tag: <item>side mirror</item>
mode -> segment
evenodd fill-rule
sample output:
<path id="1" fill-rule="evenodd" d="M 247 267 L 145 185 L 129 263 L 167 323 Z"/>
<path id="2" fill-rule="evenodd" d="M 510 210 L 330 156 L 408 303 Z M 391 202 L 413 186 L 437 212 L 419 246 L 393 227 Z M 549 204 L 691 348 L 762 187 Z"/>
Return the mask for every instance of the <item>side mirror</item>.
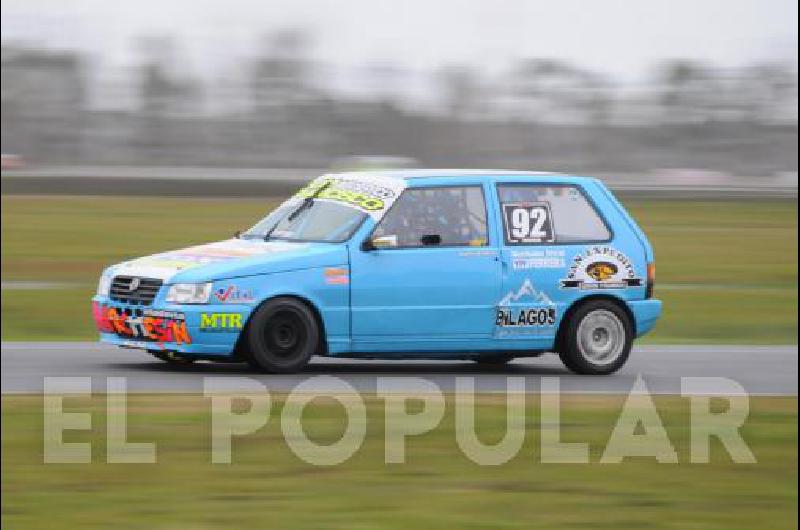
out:
<path id="1" fill-rule="evenodd" d="M 361 248 L 364 251 L 371 251 L 383 248 L 391 248 L 397 246 L 397 235 L 388 235 L 386 236 L 379 236 L 367 240 L 362 243 Z"/>
<path id="2" fill-rule="evenodd" d="M 427 235 L 423 235 L 420 239 L 421 244 L 424 246 L 437 246 L 441 244 L 441 236 L 437 234 L 429 234 Z"/>

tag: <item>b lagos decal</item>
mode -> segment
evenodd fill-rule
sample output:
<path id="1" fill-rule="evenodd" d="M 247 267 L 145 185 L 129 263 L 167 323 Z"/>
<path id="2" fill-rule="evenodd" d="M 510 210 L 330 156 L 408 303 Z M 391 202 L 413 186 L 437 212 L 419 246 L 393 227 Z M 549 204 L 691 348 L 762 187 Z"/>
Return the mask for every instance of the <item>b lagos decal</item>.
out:
<path id="1" fill-rule="evenodd" d="M 551 326 L 555 324 L 556 320 L 556 310 L 554 307 L 544 308 L 498 309 L 496 319 L 495 325 L 500 327 L 533 326 Z"/>
<path id="2" fill-rule="evenodd" d="M 642 278 L 637 276 L 634 265 L 626 255 L 612 247 L 603 246 L 601 247 L 592 247 L 575 256 L 568 272 L 567 277 L 561 280 L 561 288 L 574 288 L 584 290 L 621 289 L 642 286 Z"/>
<path id="3" fill-rule="evenodd" d="M 496 335 L 501 336 L 516 333 L 522 333 L 533 334 L 538 333 L 540 328 L 552 328 L 555 324 L 558 316 L 556 306 L 547 294 L 536 289 L 530 279 L 525 279 L 519 289 L 511 291 L 498 302 L 495 315 Z"/>

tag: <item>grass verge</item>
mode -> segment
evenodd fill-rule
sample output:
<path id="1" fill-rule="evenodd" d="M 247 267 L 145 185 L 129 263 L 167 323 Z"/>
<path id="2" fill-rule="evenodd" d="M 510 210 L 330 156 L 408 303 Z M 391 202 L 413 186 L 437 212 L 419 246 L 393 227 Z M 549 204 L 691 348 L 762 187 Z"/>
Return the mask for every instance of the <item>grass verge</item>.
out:
<path id="1" fill-rule="evenodd" d="M 735 464 L 719 443 L 713 444 L 710 464 L 689 464 L 689 400 L 664 396 L 654 398 L 664 426 L 679 455 L 681 464 L 659 464 L 650 458 L 631 458 L 620 464 L 597 464 L 621 410 L 622 396 L 562 396 L 562 440 L 570 442 L 590 442 L 591 464 L 540 464 L 538 402 L 529 395 L 524 449 L 508 463 L 497 466 L 478 466 L 458 449 L 455 437 L 453 403 L 449 400 L 444 419 L 432 432 L 408 439 L 406 464 L 384 464 L 383 402 L 367 398 L 367 437 L 352 459 L 333 467 L 317 467 L 303 462 L 290 451 L 279 429 L 279 415 L 285 397 L 273 396 L 272 415 L 264 428 L 234 441 L 233 464 L 210 464 L 210 402 L 198 395 L 133 395 L 128 397 L 128 440 L 156 442 L 158 464 L 105 464 L 105 398 L 101 395 L 67 398 L 66 411 L 92 413 L 92 431 L 66 433 L 65 442 L 92 441 L 94 452 L 91 464 L 42 464 L 42 396 L 2 396 L 2 514 L 9 528 L 115 528 L 119 529 L 238 528 L 368 528 L 372 529 L 449 528 L 656 528 L 660 529 L 797 528 L 797 398 L 751 398 L 751 413 L 741 432 L 759 463 Z M 302 423 L 307 436 L 321 444 L 337 441 L 344 429 L 344 409 L 329 398 L 319 398 L 306 407 Z M 497 443 L 505 433 L 505 405 L 501 400 L 479 396 L 475 422 L 483 443 Z"/>

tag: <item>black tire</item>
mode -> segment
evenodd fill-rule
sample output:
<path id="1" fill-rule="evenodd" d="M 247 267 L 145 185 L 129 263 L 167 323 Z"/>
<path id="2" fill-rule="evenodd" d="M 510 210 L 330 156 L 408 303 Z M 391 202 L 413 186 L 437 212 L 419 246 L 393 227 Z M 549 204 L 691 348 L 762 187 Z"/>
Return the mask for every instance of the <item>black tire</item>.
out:
<path id="1" fill-rule="evenodd" d="M 284 297 L 271 300 L 260 307 L 251 318 L 247 328 L 247 339 L 250 347 L 245 359 L 256 370 L 271 373 L 293 373 L 303 368 L 317 349 L 319 343 L 320 331 L 315 315 L 307 305 L 297 299 Z"/>
<path id="2" fill-rule="evenodd" d="M 634 336 L 633 324 L 626 311 L 617 304 L 608 300 L 591 300 L 579 306 L 571 315 L 565 325 L 560 346 L 559 356 L 568 369 L 575 373 L 585 375 L 605 375 L 614 373 L 626 363 L 630 353 Z"/>
<path id="3" fill-rule="evenodd" d="M 190 357 L 186 357 L 176 354 L 172 352 L 167 352 L 159 350 L 148 350 L 148 352 L 154 357 L 171 365 L 191 365 L 196 360 Z"/>

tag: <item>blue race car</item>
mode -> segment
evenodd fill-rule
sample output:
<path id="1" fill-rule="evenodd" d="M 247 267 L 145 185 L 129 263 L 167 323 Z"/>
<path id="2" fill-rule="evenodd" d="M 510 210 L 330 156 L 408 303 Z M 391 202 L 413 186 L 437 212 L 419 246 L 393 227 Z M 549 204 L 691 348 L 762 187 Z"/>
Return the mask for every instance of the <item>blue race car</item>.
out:
<path id="1" fill-rule="evenodd" d="M 330 174 L 317 178 L 251 228 L 232 239 L 149 256 L 112 266 L 103 271 L 92 307 L 101 342 L 145 350 L 168 362 L 190 362 L 197 359 L 245 360 L 258 370 L 281 373 L 298 371 L 316 354 L 339 357 L 469 359 L 482 363 L 504 363 L 514 358 L 557 352 L 569 370 L 584 374 L 609 374 L 620 368 L 629 356 L 633 339 L 652 329 L 661 313 L 661 302 L 653 299 L 654 255 L 646 236 L 606 187 L 596 179 L 531 172 L 497 171 L 412 170 Z"/>

